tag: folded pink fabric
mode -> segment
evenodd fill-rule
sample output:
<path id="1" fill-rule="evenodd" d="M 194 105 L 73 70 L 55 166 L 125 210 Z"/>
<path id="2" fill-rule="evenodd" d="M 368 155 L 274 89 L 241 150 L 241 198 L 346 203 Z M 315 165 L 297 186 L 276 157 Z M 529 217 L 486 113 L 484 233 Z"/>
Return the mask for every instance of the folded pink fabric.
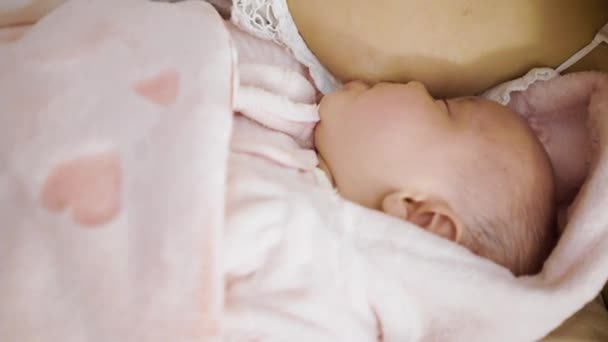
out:
<path id="1" fill-rule="evenodd" d="M 594 297 L 608 278 L 608 195 L 608 157 L 602 153 L 576 205 L 562 238 L 540 275 L 520 278 L 465 249 L 401 221 L 345 201 L 315 177 L 316 155 L 311 148 L 314 124 L 318 120 L 315 93 L 306 71 L 284 49 L 245 35 L 223 21 L 210 6 L 196 0 L 173 4 L 132 0 L 71 0 L 50 14 L 17 41 L 0 46 L 0 301 L 0 340 L 117 341 L 528 341 L 540 339 Z M 513 105 L 532 118 L 546 112 L 534 99 L 556 102 L 555 89 L 590 82 L 600 76 L 557 79 L 514 97 Z M 597 87 L 586 87 L 573 114 L 605 113 L 607 101 L 596 96 L 593 108 L 586 108 Z"/>

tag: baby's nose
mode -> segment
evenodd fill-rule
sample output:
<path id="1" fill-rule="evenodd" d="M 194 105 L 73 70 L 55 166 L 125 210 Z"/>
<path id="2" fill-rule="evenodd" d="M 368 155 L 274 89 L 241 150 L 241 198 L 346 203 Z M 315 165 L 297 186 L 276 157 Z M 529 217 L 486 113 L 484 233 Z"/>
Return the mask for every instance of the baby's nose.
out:
<path id="1" fill-rule="evenodd" d="M 411 81 L 407 83 L 407 86 L 420 89 L 426 91 L 426 88 L 424 84 L 420 82 L 416 81 Z"/>
<path id="2" fill-rule="evenodd" d="M 352 81 L 344 85 L 343 90 L 349 91 L 352 90 L 365 90 L 369 89 L 369 87 L 365 82 L 357 80 L 358 81 Z"/>

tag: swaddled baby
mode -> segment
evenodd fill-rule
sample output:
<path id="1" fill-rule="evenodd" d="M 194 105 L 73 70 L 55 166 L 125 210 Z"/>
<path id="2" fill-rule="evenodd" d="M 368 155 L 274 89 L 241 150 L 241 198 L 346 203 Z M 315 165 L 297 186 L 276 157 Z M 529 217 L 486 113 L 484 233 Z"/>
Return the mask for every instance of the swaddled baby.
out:
<path id="1" fill-rule="evenodd" d="M 360 82 L 351 82 L 340 91 L 329 94 L 322 99 L 320 107 L 321 120 L 316 129 L 315 142 L 322 168 L 342 196 L 365 206 L 408 221 L 430 232 L 463 245 L 478 255 L 488 258 L 508 268 L 516 274 L 530 274 L 539 270 L 553 242 L 552 225 L 554 198 L 554 179 L 550 161 L 542 146 L 524 119 L 506 107 L 484 99 L 472 97 L 444 100 L 434 100 L 422 84 L 415 82 L 404 84 L 380 84 L 370 87 Z"/>
<path id="2" fill-rule="evenodd" d="M 520 115 L 497 103 L 475 97 L 445 100 L 434 100 L 421 83 L 396 84 L 384 83 L 370 88 L 362 82 L 351 82 L 338 91 L 331 92 L 321 99 L 319 111 L 320 121 L 316 126 L 314 144 L 318 153 L 319 165 L 339 194 L 346 199 L 400 218 L 464 246 L 479 255 L 490 259 L 508 268 L 516 274 L 529 274 L 538 271 L 554 241 L 551 228 L 554 200 L 554 179 L 551 164 L 542 145 Z M 238 49 L 242 83 L 260 89 L 272 79 L 293 79 L 285 70 L 295 69 L 300 73 L 306 72 L 293 67 L 299 65 L 272 43 L 257 39 L 227 24 Z M 271 109 L 262 110 L 263 114 L 245 113 L 249 117 L 265 126 L 282 131 L 273 121 L 259 118 L 282 107 L 279 100 Z M 262 95 L 255 90 L 250 94 L 240 89 L 238 98 L 253 102 Z M 257 69 L 267 75 L 258 80 L 250 80 L 252 71 Z M 252 105 L 237 104 L 237 107 L 261 108 L 260 103 Z M 272 65 L 279 70 L 275 76 L 269 68 L 260 65 Z M 238 143 L 244 149 L 251 150 L 251 142 Z M 237 125 L 233 139 L 241 136 Z M 272 92 L 281 92 L 280 87 L 271 86 Z M 298 88 L 294 78 L 289 86 Z M 284 88 L 284 98 L 292 96 Z M 298 140 L 297 134 L 286 132 Z"/>
<path id="3" fill-rule="evenodd" d="M 2 220 L 0 297 L 4 304 L 0 314 L 0 340 L 82 340 L 95 335 L 100 340 L 180 340 L 415 341 L 536 340 L 576 309 L 606 280 L 605 240 L 597 228 L 578 217 L 577 239 L 564 239 L 540 276 L 520 279 L 455 245 L 377 212 L 347 202 L 320 184 L 317 153 L 312 147 L 315 125 L 318 150 L 339 193 L 352 201 L 399 216 L 521 272 L 526 272 L 491 244 L 495 238 L 527 265 L 534 261 L 535 249 L 514 240 L 541 229 L 527 222 L 509 227 L 473 222 L 520 220 L 518 206 L 535 210 L 528 195 L 537 195 L 534 174 L 543 182 L 541 152 L 519 119 L 503 108 L 484 103 L 431 100 L 419 85 L 380 85 L 368 91 L 356 83 L 322 99 L 320 124 L 314 88 L 307 79 L 308 70 L 271 42 L 256 42 L 226 30 L 218 15 L 200 1 L 169 3 L 106 1 L 72 1 L 51 14 L 20 39 L 1 48 L 0 69 L 8 76 L 0 80 L 6 134 L 0 135 Z M 574 269 L 569 261 L 581 261 L 586 267 Z M 593 178 L 590 191 L 606 180 Z M 523 159 L 512 170 L 514 154 Z M 604 197 L 599 190 L 588 201 Z M 78 316 L 76 324 L 60 324 Z M 592 210 L 582 217 L 596 219 Z M 150 36 L 160 24 L 164 29 Z"/>
<path id="4" fill-rule="evenodd" d="M 531 273 L 539 269 L 551 240 L 549 227 L 552 215 L 553 189 L 551 168 L 542 148 L 524 122 L 506 108 L 489 102 L 471 98 L 459 100 L 434 101 L 420 83 L 380 85 L 368 90 L 362 83 L 352 83 L 342 90 L 329 94 L 321 103 L 321 122 L 316 131 L 316 145 L 322 164 L 340 194 L 347 199 L 411 222 L 431 232 L 464 245 L 479 255 L 489 258 L 510 269 L 516 274 Z M 233 39 L 243 35 L 233 30 Z M 246 61 L 248 57 L 241 53 L 240 59 Z M 264 63 L 272 64 L 267 58 Z M 296 63 L 288 63 L 293 68 Z"/>

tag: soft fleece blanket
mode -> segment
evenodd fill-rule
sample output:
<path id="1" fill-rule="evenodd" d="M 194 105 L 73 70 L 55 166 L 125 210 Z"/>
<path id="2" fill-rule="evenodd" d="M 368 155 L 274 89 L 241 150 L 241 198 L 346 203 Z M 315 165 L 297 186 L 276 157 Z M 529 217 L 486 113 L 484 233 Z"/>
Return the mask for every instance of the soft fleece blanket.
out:
<path id="1" fill-rule="evenodd" d="M 43 19 L 21 38 L 0 46 L 0 311 L 0 341 L 398 341 L 529 341 L 541 338 L 596 295 L 608 278 L 608 152 L 601 149 L 591 175 L 576 202 L 563 236 L 539 275 L 517 278 L 504 269 L 453 244 L 400 221 L 345 201 L 307 177 L 315 154 L 305 153 L 311 141 L 310 87 L 293 87 L 293 77 L 267 79 L 264 66 L 237 66 L 237 46 L 224 22 L 210 6 L 198 1 L 170 4 L 132 0 L 71 0 Z M 572 115 L 608 115 L 607 100 L 596 94 L 597 76 L 577 80 L 585 91 L 569 107 Z M 261 127 L 282 137 L 265 140 L 271 148 L 259 156 L 232 136 L 236 132 L 258 132 Z M 525 100 L 528 93 L 522 93 L 519 106 L 530 113 L 543 113 L 552 107 Z M 250 118 L 234 120 L 234 108 Z M 279 98 L 268 96 L 273 91 L 285 95 Z M 236 125 L 259 125 L 251 130 Z"/>

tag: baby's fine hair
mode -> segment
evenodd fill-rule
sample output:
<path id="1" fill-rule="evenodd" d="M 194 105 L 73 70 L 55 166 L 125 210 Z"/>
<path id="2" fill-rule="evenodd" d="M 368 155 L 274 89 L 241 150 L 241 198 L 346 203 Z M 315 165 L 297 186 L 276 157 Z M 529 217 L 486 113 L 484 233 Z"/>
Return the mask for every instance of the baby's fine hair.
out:
<path id="1" fill-rule="evenodd" d="M 477 210 L 468 211 L 478 213 L 465 218 L 463 223 L 467 226 L 467 241 L 463 242 L 469 248 L 479 255 L 490 259 L 508 268 L 516 275 L 528 275 L 538 273 L 556 243 L 557 233 L 555 222 L 554 182 L 552 170 L 549 166 L 541 178 L 528 181 L 506 177 L 495 179 L 492 184 L 484 184 L 490 186 L 491 192 L 485 187 L 469 185 L 466 190 L 468 197 L 475 201 L 469 201 L 469 205 L 477 205 Z M 495 203 L 498 191 L 508 194 L 506 203 Z M 494 203 L 495 210 L 483 211 L 479 208 L 488 208 L 480 203 Z"/>
<path id="2" fill-rule="evenodd" d="M 516 275 L 529 275 L 537 273 L 541 270 L 543 264 L 556 242 L 553 209 L 546 204 L 552 202 L 543 197 L 547 196 L 539 192 L 530 197 L 527 205 L 516 200 L 510 214 L 487 215 L 482 214 L 472 218 L 469 229 L 476 250 L 479 255 L 486 257 L 508 268 Z"/>

